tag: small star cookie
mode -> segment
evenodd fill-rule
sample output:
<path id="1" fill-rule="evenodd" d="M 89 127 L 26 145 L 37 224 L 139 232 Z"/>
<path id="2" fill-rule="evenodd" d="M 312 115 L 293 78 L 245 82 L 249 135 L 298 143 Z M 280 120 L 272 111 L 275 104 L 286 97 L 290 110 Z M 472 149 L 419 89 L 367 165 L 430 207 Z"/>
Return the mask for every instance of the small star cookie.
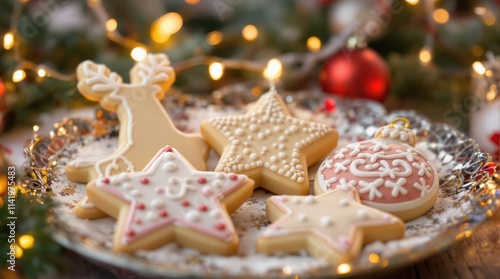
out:
<path id="1" fill-rule="evenodd" d="M 276 91 L 271 91 L 262 95 L 250 110 L 243 115 L 216 117 L 205 120 L 201 125 L 201 132 L 208 143 L 221 157 L 214 171 L 228 173 L 232 172 L 244 174 L 254 180 L 256 187 L 260 186 L 276 194 L 282 194 L 305 195 L 309 193 L 309 181 L 307 168 L 321 159 L 331 151 L 336 146 L 338 134 L 336 130 L 327 125 L 293 118 L 287 110 L 286 105 Z"/>
<path id="2" fill-rule="evenodd" d="M 351 260 L 358 256 L 363 244 L 379 240 L 387 241 L 404 237 L 405 226 L 402 220 L 392 215 L 361 204 L 356 190 L 351 186 L 346 186 L 317 196 L 272 196 L 267 201 L 267 216 L 273 223 L 262 233 L 257 242 L 257 251 L 265 253 L 288 252 L 296 252 L 305 249 L 315 258 L 325 259 L 334 265 Z"/>
<path id="3" fill-rule="evenodd" d="M 97 208 L 117 219 L 113 250 L 132 253 L 140 249 L 155 249 L 167 243 L 175 242 L 180 245 L 193 248 L 205 253 L 228 255 L 237 252 L 239 240 L 228 213 L 234 212 L 247 199 L 251 196 L 254 184 L 252 180 L 243 175 L 198 171 L 193 168 L 180 153 L 168 146 L 158 152 L 142 172 L 125 173 L 99 178 L 87 184 L 87 193 L 90 200 Z"/>

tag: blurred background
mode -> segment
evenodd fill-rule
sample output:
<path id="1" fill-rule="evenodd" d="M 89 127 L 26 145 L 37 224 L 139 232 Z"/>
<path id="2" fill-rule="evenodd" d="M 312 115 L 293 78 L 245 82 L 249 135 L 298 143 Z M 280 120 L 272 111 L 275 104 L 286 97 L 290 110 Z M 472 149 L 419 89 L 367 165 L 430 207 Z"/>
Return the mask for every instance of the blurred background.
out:
<path id="1" fill-rule="evenodd" d="M 151 0 L 146 2 L 137 0 L 19 0 L 0 0 L 0 38 L 3 42 L 0 48 L 0 118 L 5 133 L 14 127 L 34 125 L 41 113 L 60 107 L 75 108 L 91 104 L 76 93 L 74 72 L 78 63 L 88 58 L 104 64 L 125 77 L 131 66 L 148 52 L 163 52 L 168 54 L 177 72 L 176 90 L 184 93 L 208 95 L 222 88 L 260 91 L 257 81 L 262 80 L 262 70 L 268 60 L 277 57 L 283 62 L 283 74 L 279 84 L 283 90 L 319 90 L 327 94 L 375 100 L 384 104 L 388 110 L 413 108 L 433 120 L 446 122 L 465 132 L 469 132 L 469 124 L 475 113 L 480 111 L 481 129 L 485 124 L 484 119 L 488 119 L 486 129 L 500 121 L 500 103 L 497 91 L 498 72 L 494 54 L 500 53 L 499 0 L 285 0 L 281 1 L 203 0 Z M 500 134 L 493 130 L 484 133 L 485 140 L 498 147 Z"/>

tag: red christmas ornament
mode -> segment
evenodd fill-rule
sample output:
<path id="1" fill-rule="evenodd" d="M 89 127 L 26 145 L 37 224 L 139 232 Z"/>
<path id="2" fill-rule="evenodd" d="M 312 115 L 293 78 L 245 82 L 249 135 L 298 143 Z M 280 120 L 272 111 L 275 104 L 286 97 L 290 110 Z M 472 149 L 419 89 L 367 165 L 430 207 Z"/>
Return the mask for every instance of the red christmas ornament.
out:
<path id="1" fill-rule="evenodd" d="M 388 67 L 383 58 L 377 53 L 371 49 L 367 48 L 352 50 L 342 49 L 326 61 L 320 74 L 320 78 L 321 86 L 324 92 L 346 97 L 355 98 L 363 98 L 383 102 L 389 93 L 390 83 L 390 75 Z"/>

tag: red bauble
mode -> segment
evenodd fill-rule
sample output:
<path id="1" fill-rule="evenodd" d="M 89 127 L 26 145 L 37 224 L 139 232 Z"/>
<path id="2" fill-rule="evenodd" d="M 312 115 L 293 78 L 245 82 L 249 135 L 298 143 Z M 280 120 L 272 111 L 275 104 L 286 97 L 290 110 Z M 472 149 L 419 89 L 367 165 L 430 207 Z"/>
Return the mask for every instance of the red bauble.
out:
<path id="1" fill-rule="evenodd" d="M 339 51 L 325 62 L 320 75 L 321 86 L 324 92 L 346 97 L 355 98 L 363 98 L 383 102 L 389 93 L 390 83 L 390 73 L 387 65 L 383 58 L 377 53 L 371 49 L 367 48 L 351 50 L 343 49 Z"/>

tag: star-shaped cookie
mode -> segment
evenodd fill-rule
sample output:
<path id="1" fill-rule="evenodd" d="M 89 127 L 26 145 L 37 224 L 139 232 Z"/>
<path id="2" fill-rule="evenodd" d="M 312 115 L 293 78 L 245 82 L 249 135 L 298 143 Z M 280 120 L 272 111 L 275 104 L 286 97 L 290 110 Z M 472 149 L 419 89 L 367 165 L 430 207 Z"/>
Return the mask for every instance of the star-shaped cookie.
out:
<path id="1" fill-rule="evenodd" d="M 180 153 L 168 146 L 158 152 L 143 171 L 130 173 L 125 173 L 99 178 L 87 184 L 87 195 L 96 207 L 117 219 L 113 250 L 132 253 L 139 249 L 154 249 L 170 242 L 175 242 L 183 246 L 194 248 L 202 252 L 226 255 L 235 253 L 238 248 L 238 237 L 228 214 L 233 212 L 247 199 L 251 196 L 254 184 L 252 180 L 243 175 L 198 171 L 193 168 Z"/>
<path id="2" fill-rule="evenodd" d="M 355 188 L 351 186 L 347 186 L 316 196 L 272 196 L 267 201 L 267 216 L 273 223 L 262 233 L 257 242 L 257 251 L 265 253 L 288 252 L 297 252 L 304 249 L 315 258 L 325 259 L 333 265 L 337 265 L 357 257 L 363 245 L 377 240 L 387 241 L 404 237 L 405 226 L 403 221 L 394 216 L 361 204 Z"/>
<path id="3" fill-rule="evenodd" d="M 294 118 L 288 112 L 285 104 L 277 92 L 273 90 L 262 95 L 250 110 L 243 115 L 216 117 L 205 120 L 201 123 L 201 132 L 208 143 L 221 157 L 214 171 L 228 173 L 232 172 L 244 174 L 254 180 L 257 187 L 262 187 L 276 194 L 304 195 L 309 193 L 309 182 L 307 168 L 324 157 L 337 145 L 337 131 L 330 126 Z"/>

